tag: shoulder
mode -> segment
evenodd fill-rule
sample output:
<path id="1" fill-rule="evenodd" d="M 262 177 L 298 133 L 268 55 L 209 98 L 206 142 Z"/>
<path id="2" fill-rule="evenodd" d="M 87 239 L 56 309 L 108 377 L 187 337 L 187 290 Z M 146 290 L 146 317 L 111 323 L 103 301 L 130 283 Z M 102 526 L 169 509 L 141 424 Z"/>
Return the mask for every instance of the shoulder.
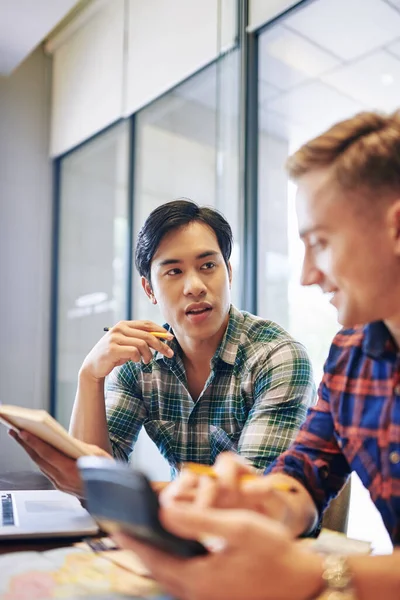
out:
<path id="1" fill-rule="evenodd" d="M 306 353 L 304 346 L 293 338 L 283 327 L 273 321 L 265 319 L 244 311 L 241 312 L 244 318 L 242 332 L 241 343 L 258 346 L 262 347 L 266 352 L 271 352 L 282 347 L 292 347 L 301 352 Z"/>
<path id="2" fill-rule="evenodd" d="M 366 326 L 357 326 L 353 328 L 341 329 L 335 336 L 331 344 L 325 368 L 328 372 L 341 366 L 343 367 L 351 361 L 354 357 L 359 355 L 362 351 L 366 330 Z"/>
<path id="3" fill-rule="evenodd" d="M 290 377 L 308 381 L 312 379 L 312 371 L 311 362 L 305 347 L 297 341 L 282 327 L 276 323 L 242 311 L 244 319 L 240 344 L 240 348 L 246 359 L 247 365 L 255 369 L 259 374 L 264 375 L 272 369 L 279 369 L 290 374 Z"/>

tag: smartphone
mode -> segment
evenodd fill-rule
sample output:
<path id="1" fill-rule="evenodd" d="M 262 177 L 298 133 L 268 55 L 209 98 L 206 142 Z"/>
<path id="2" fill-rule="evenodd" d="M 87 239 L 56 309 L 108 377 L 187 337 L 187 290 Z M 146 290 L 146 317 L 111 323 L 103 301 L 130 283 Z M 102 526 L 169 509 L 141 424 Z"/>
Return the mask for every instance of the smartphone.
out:
<path id="1" fill-rule="evenodd" d="M 122 532 L 168 553 L 188 558 L 208 553 L 206 549 L 199 541 L 181 538 L 167 531 L 160 522 L 158 517 L 159 505 L 157 494 L 153 490 L 149 481 L 144 474 L 124 463 L 115 462 L 105 458 L 90 456 L 79 457 L 77 463 L 83 483 L 86 502 L 86 508 L 98 523 L 101 529 L 109 533 Z"/>

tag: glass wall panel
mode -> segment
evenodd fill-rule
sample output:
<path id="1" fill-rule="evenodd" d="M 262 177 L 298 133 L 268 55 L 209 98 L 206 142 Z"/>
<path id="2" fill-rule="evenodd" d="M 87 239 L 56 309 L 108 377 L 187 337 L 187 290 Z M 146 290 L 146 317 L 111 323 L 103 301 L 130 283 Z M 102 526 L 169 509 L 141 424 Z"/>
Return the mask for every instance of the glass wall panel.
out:
<path id="1" fill-rule="evenodd" d="M 180 197 L 187 197 L 200 204 L 216 207 L 226 216 L 232 226 L 235 242 L 232 257 L 233 276 L 232 299 L 236 305 L 240 305 L 240 216 L 238 170 L 239 52 L 235 50 L 227 54 L 138 113 L 136 120 L 136 133 L 134 175 L 134 241 L 144 221 L 151 211 L 161 204 Z M 133 275 L 133 318 L 150 319 L 159 323 L 164 322 L 157 307 L 153 306 L 143 292 L 138 274 Z M 150 474 L 169 478 L 169 470 L 158 471 L 156 454 L 150 461 L 148 453 L 150 449 L 146 446 L 146 458 L 144 468 L 150 464 L 155 465 Z M 140 458 L 140 441 L 135 456 Z"/>
<path id="2" fill-rule="evenodd" d="M 110 326 L 127 315 L 128 254 L 129 242 L 128 217 L 128 169 L 129 125 L 124 122 L 84 145 L 60 161 L 60 215 L 57 323 L 56 417 L 64 426 L 68 426 L 76 389 L 78 371 L 85 356 L 102 335 L 104 326 Z"/>
<path id="3" fill-rule="evenodd" d="M 216 207 L 227 217 L 233 229 L 235 240 L 233 255 L 233 302 L 239 304 L 239 231 L 238 138 L 237 120 L 238 114 L 238 52 L 234 51 L 200 72 L 138 113 L 136 120 L 134 207 L 134 241 L 145 219 L 157 206 L 180 197 L 187 197 L 200 204 Z M 136 318 L 151 318 L 157 321 L 161 320 L 158 308 L 152 305 L 142 291 L 139 278 L 134 276 L 133 311 Z"/>
<path id="4" fill-rule="evenodd" d="M 306 140 L 320 133 L 335 122 L 353 115 L 362 110 L 375 109 L 390 111 L 398 108 L 400 95 L 400 4 L 381 0 L 371 0 L 366 3 L 361 0 L 314 0 L 303 5 L 267 28 L 259 36 L 259 188 L 258 211 L 259 244 L 258 281 L 258 314 L 279 322 L 307 347 L 314 366 L 316 381 L 320 381 L 324 362 L 332 339 L 339 326 L 336 319 L 336 312 L 318 288 L 302 288 L 299 283 L 303 248 L 298 236 L 294 205 L 295 187 L 289 183 L 284 170 L 285 158 Z M 351 512 L 349 533 L 356 536 L 373 538 L 376 548 L 387 548 L 387 538 L 376 512 L 369 509 L 357 483 L 353 486 L 352 503 L 359 507 Z"/>

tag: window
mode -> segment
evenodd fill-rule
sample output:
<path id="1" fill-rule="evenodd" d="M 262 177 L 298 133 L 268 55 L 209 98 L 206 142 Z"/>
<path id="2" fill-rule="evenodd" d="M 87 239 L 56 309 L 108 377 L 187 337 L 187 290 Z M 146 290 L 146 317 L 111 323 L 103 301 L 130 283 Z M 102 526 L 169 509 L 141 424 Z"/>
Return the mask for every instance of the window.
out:
<path id="1" fill-rule="evenodd" d="M 235 241 L 231 260 L 233 271 L 232 302 L 238 306 L 240 302 L 240 216 L 238 171 L 239 53 L 235 50 L 227 54 L 138 113 L 136 117 L 136 131 L 134 177 L 134 240 L 147 215 L 159 205 L 180 197 L 187 197 L 199 204 L 212 206 L 220 210 L 231 224 Z M 143 430 L 135 449 L 134 460 L 154 478 L 169 478 L 169 471 Z M 132 309 L 133 318 L 150 319 L 159 323 L 163 322 L 159 310 L 150 303 L 142 290 L 139 275 L 135 272 L 133 276 Z"/>
<path id="2" fill-rule="evenodd" d="M 259 255 L 258 272 L 259 276 L 258 311 L 260 315 L 276 320 L 287 328 L 291 334 L 305 344 L 313 362 L 317 382 L 321 377 L 323 364 L 333 336 L 339 327 L 334 310 L 317 288 L 300 288 L 299 279 L 303 253 L 302 245 L 298 238 L 294 204 L 295 188 L 288 181 L 283 167 L 286 157 L 306 140 L 320 133 L 335 122 L 361 111 L 375 109 L 391 111 L 398 107 L 400 94 L 400 3 L 395 1 L 373 0 L 316 0 L 304 4 L 267 28 L 259 36 Z M 353 484 L 349 529 L 350 536 L 373 540 L 376 551 L 386 551 L 390 543 L 376 510 L 366 498 L 357 479 Z"/>
<path id="3" fill-rule="evenodd" d="M 58 261 L 56 379 L 56 417 L 64 426 L 68 427 L 77 384 L 77 374 L 85 356 L 101 337 L 104 328 L 127 316 L 128 254 L 129 235 L 128 224 L 128 123 L 121 123 L 60 160 L 60 222 Z"/>

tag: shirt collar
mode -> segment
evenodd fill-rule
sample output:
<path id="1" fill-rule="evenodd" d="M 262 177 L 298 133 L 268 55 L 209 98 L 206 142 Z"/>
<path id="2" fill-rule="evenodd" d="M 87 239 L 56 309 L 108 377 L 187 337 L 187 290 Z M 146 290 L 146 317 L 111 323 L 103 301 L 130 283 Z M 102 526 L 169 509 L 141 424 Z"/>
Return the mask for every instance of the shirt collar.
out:
<path id="1" fill-rule="evenodd" d="M 236 360 L 243 326 L 244 318 L 243 314 L 231 304 L 228 324 L 223 338 L 214 355 L 211 361 L 212 368 L 216 365 L 217 361 L 221 360 L 228 364 L 234 365 Z M 162 360 L 170 368 L 176 361 L 177 356 L 182 352 L 176 338 L 167 344 L 174 350 L 174 356 L 171 358 L 166 357 L 158 351 L 155 355 L 155 360 Z M 172 334 L 173 330 L 167 323 L 162 326 Z"/>
<path id="2" fill-rule="evenodd" d="M 398 350 L 397 346 L 390 332 L 383 321 L 376 321 L 365 326 L 364 330 L 363 347 L 364 353 L 374 359 L 385 358 L 392 358 L 397 354 Z"/>
<path id="3" fill-rule="evenodd" d="M 213 367 L 219 359 L 228 364 L 234 365 L 237 357 L 239 345 L 243 327 L 244 317 L 242 313 L 231 304 L 228 325 L 223 338 L 218 348 L 217 349 L 211 362 Z"/>

